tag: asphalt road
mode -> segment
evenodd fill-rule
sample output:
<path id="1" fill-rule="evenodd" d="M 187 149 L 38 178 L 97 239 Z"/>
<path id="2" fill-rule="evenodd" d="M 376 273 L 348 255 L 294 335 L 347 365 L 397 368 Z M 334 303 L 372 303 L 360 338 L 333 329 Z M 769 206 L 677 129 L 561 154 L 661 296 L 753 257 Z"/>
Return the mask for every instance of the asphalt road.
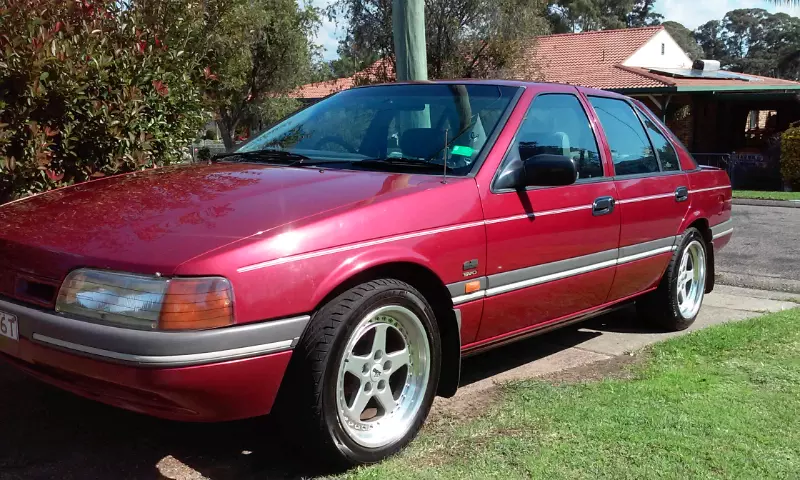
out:
<path id="1" fill-rule="evenodd" d="M 733 205 L 733 214 L 735 228 L 732 239 L 726 247 L 718 253 L 716 262 L 718 278 L 718 282 L 730 285 L 800 293 L 800 208 L 790 208 L 743 205 Z"/>

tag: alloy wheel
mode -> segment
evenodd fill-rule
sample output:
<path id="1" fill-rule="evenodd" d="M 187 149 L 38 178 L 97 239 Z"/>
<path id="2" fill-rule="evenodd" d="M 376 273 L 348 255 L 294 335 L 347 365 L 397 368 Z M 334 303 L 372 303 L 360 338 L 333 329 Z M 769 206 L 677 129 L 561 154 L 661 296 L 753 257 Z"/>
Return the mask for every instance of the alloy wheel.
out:
<path id="1" fill-rule="evenodd" d="M 685 318 L 692 318 L 697 314 L 701 306 L 705 290 L 706 276 L 706 263 L 705 250 L 702 244 L 698 240 L 694 240 L 685 247 L 682 255 L 677 280 L 677 301 L 680 313 Z"/>
<path id="2" fill-rule="evenodd" d="M 377 448 L 388 445 L 400 439 L 409 431 L 423 403 L 430 375 L 430 347 L 426 331 L 419 317 L 409 309 L 398 305 L 388 305 L 370 312 L 357 325 L 346 346 L 339 367 L 336 390 L 336 400 L 339 419 L 347 435 L 355 442 L 364 447 Z"/>

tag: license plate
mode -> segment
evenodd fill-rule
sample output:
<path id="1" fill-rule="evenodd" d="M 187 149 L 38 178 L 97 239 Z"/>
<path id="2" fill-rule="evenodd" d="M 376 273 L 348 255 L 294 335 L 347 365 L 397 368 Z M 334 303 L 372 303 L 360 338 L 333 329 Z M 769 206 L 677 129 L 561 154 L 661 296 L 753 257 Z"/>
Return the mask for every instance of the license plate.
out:
<path id="1" fill-rule="evenodd" d="M 11 314 L 0 311 L 0 336 L 4 336 L 13 340 L 18 341 L 19 337 L 19 325 L 16 316 Z"/>

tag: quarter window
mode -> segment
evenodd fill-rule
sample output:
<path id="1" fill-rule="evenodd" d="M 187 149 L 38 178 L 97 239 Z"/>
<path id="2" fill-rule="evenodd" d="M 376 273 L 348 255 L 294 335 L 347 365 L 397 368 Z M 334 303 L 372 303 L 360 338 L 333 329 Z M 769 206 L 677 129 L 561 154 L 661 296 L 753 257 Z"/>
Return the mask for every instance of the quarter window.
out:
<path id="1" fill-rule="evenodd" d="M 611 151 L 616 175 L 628 175 L 654 173 L 659 172 L 659 164 L 652 146 L 639 119 L 630 105 L 626 101 L 605 97 L 590 97 L 590 101 L 596 112 L 605 132 Z"/>
<path id="2" fill-rule="evenodd" d="M 680 170 L 680 163 L 675 149 L 650 118 L 641 111 L 639 113 L 644 123 L 653 146 L 657 152 L 661 167 L 663 171 L 676 171 Z"/>
<path id="3" fill-rule="evenodd" d="M 598 147 L 586 113 L 577 97 L 569 94 L 545 94 L 537 97 L 529 109 L 517 135 L 514 154 L 522 160 L 541 154 L 551 154 L 567 156 L 575 163 L 578 173 L 578 180 L 602 177 L 604 173 Z"/>

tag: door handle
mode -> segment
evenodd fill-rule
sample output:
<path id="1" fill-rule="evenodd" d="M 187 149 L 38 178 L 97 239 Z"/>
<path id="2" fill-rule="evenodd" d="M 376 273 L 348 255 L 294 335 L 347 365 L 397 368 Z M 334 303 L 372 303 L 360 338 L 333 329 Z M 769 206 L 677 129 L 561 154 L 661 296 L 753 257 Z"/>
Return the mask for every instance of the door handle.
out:
<path id="1" fill-rule="evenodd" d="M 593 202 L 592 211 L 594 216 L 598 216 L 605 215 L 612 213 L 614 209 L 615 203 L 615 198 L 608 196 L 598 198 Z"/>
<path id="2" fill-rule="evenodd" d="M 675 193 L 675 197 L 677 202 L 683 202 L 688 200 L 689 196 L 689 191 L 687 187 L 681 186 L 676 189 Z"/>

